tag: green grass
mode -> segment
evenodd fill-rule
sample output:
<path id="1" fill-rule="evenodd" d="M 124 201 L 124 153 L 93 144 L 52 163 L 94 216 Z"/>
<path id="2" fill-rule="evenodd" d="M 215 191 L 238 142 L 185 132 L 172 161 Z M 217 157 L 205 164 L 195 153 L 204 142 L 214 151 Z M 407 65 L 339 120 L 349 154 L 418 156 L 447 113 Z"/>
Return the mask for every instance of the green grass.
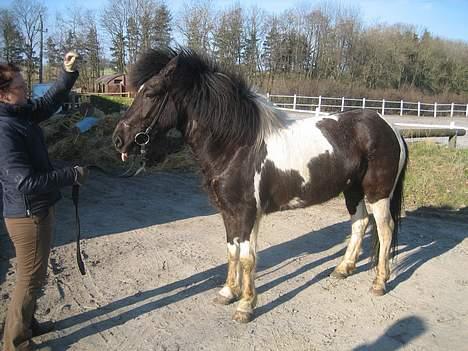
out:
<path id="1" fill-rule="evenodd" d="M 468 205 L 468 149 L 454 149 L 428 142 L 409 143 L 409 153 L 410 159 L 406 175 L 405 188 L 405 204 L 407 208 L 432 207 L 455 209 L 466 208 Z"/>
<path id="2" fill-rule="evenodd" d="M 133 102 L 133 98 L 116 96 L 90 95 L 90 102 L 93 106 L 102 111 L 106 114 L 112 114 L 110 113 L 120 112 L 127 109 L 131 104 Z"/>

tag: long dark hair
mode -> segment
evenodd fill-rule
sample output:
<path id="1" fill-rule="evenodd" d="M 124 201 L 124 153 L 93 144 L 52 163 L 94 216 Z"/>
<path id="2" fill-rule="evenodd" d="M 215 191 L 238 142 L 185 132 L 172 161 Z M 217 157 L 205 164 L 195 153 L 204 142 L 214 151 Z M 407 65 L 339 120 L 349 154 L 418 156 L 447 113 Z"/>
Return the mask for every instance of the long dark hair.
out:
<path id="1" fill-rule="evenodd" d="M 0 63 L 0 92 L 4 92 L 8 90 L 10 86 L 11 83 L 15 77 L 16 73 L 20 72 L 20 68 L 14 64 L 10 63 Z"/>

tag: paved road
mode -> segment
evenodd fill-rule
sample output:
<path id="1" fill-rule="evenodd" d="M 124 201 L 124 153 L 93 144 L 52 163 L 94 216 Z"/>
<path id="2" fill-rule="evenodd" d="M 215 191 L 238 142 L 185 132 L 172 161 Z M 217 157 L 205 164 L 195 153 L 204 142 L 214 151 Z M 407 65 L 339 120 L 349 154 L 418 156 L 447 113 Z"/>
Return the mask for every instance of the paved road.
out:
<path id="1" fill-rule="evenodd" d="M 404 123 L 445 126 L 450 127 L 451 123 L 454 127 L 463 128 L 467 130 L 467 134 L 465 136 L 457 138 L 457 148 L 468 148 L 468 118 L 464 117 L 456 117 L 452 118 L 448 117 L 439 117 L 435 118 L 431 117 L 400 116 L 399 116 L 389 115 L 384 118 L 393 123 Z M 296 118 L 311 116 L 311 113 L 289 112 L 288 110 L 288 114 Z M 448 138 L 424 138 L 427 139 L 434 140 L 434 141 L 446 144 L 448 143 Z"/>

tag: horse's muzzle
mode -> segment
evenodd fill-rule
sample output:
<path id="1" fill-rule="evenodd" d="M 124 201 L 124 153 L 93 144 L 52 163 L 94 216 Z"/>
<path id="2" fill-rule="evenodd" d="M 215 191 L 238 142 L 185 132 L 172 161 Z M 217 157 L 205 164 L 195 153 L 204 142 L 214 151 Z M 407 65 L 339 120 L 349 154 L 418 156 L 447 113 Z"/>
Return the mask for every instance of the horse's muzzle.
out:
<path id="1" fill-rule="evenodd" d="M 118 151 L 124 144 L 123 140 L 118 136 L 114 136 L 113 138 L 114 146 L 115 146 Z"/>

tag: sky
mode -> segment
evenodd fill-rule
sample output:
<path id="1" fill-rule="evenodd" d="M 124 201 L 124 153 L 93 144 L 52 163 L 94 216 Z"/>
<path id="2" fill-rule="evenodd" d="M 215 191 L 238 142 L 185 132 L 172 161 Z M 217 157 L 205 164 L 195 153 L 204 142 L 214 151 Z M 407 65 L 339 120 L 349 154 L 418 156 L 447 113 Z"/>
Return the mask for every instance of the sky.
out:
<path id="1" fill-rule="evenodd" d="M 418 30 L 426 29 L 434 35 L 445 39 L 460 40 L 468 43 L 468 0 L 362 0 L 338 0 L 334 3 L 341 3 L 347 7 L 357 8 L 365 25 L 371 25 L 379 23 L 391 24 L 403 23 L 415 25 Z M 217 9 L 227 8 L 239 3 L 245 9 L 255 5 L 271 13 L 279 14 L 284 11 L 299 6 L 313 6 L 318 3 L 323 3 L 323 0 L 300 0 L 296 1 L 280 0 L 212 0 Z M 60 0 L 42 0 L 48 9 L 50 17 L 57 10 L 64 13 L 69 6 L 77 6 L 98 11 L 105 6 L 108 0 L 79 0 L 75 2 Z M 187 2 L 186 0 L 165 0 L 175 17 L 182 10 Z M 13 0 L 0 0 L 0 7 L 10 7 Z"/>

